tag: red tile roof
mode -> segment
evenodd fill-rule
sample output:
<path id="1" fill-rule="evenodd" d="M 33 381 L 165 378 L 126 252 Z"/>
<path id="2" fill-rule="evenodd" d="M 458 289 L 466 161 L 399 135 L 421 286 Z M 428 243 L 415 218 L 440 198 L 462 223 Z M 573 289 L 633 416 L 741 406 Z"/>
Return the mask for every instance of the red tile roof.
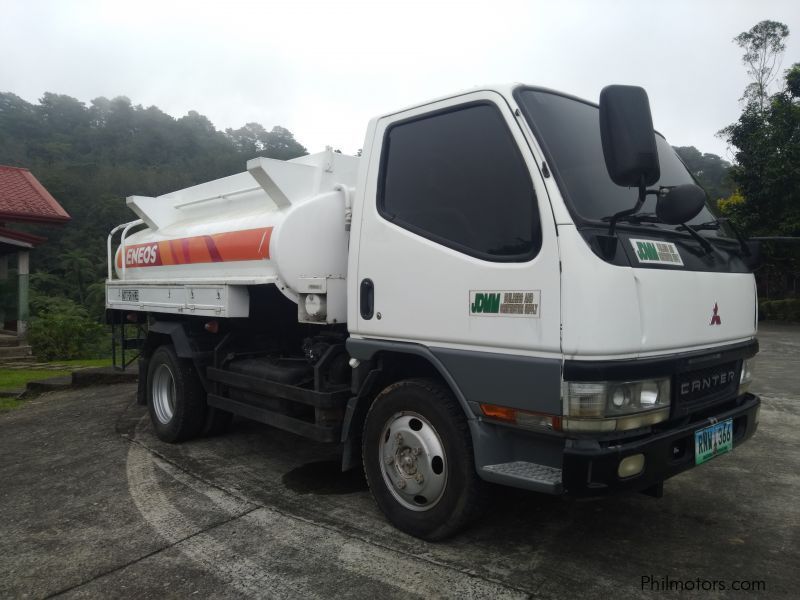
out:
<path id="1" fill-rule="evenodd" d="M 25 232 L 8 229 L 4 227 L 0 227 L 0 236 L 9 239 L 14 240 L 33 245 L 37 245 L 47 240 L 47 238 Z"/>
<path id="2" fill-rule="evenodd" d="M 0 165 L 0 222 L 5 221 L 51 223 L 60 223 L 70 220 L 70 216 L 32 174 L 26 169 Z"/>

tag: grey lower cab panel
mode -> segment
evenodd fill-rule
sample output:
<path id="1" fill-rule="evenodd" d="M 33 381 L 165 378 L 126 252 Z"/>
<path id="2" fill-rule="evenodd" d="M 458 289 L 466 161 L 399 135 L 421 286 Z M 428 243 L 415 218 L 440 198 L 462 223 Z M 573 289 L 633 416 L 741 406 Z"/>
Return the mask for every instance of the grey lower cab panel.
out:
<path id="1" fill-rule="evenodd" d="M 551 494 L 559 494 L 563 492 L 562 481 L 562 473 L 561 469 L 524 461 L 515 461 L 513 462 L 487 465 L 480 468 L 481 475 L 485 480 L 500 484 Z"/>
<path id="2" fill-rule="evenodd" d="M 469 402 L 477 406 L 482 403 L 495 404 L 530 411 L 561 415 L 561 378 L 562 360 L 558 358 L 542 358 L 490 352 L 431 347 L 416 343 L 354 338 L 347 339 L 347 349 L 351 356 L 363 360 L 371 359 L 376 353 L 383 351 L 412 354 L 425 357 L 434 365 L 462 402 L 465 412 L 472 413 Z"/>
<path id="3" fill-rule="evenodd" d="M 480 403 L 497 404 L 514 408 L 551 414 L 561 414 L 562 409 L 561 396 L 561 375 L 562 363 L 561 359 L 532 357 L 479 351 L 470 351 L 433 347 L 429 349 L 444 366 L 462 391 L 468 401 Z"/>

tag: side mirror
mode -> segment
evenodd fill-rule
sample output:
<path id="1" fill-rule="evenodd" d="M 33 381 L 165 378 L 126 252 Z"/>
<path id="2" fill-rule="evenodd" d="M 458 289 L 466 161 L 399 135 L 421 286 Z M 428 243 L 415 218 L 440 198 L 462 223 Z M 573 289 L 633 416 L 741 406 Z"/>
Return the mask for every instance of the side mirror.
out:
<path id="1" fill-rule="evenodd" d="M 620 186 L 631 187 L 649 186 L 655 183 L 661 176 L 654 130 L 647 94 L 643 88 L 634 86 L 611 85 L 602 89 L 600 96 L 599 114 L 602 145 L 605 162 L 610 177 L 614 183 Z"/>
<path id="2" fill-rule="evenodd" d="M 672 188 L 664 195 L 659 195 L 656 206 L 656 214 L 659 220 L 664 223 L 674 225 L 684 224 L 697 216 L 704 207 L 706 200 L 705 190 L 694 184 L 683 184 Z"/>

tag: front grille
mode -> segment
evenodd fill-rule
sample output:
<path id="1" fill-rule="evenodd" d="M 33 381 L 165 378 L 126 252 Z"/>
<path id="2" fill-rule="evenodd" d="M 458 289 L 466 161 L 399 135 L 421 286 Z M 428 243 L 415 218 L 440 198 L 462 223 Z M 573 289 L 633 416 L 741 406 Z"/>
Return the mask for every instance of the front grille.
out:
<path id="1" fill-rule="evenodd" d="M 676 379 L 675 391 L 676 405 L 679 413 L 685 413 L 722 400 L 734 397 L 737 391 L 740 377 L 741 361 L 736 361 L 699 370 L 677 374 Z"/>

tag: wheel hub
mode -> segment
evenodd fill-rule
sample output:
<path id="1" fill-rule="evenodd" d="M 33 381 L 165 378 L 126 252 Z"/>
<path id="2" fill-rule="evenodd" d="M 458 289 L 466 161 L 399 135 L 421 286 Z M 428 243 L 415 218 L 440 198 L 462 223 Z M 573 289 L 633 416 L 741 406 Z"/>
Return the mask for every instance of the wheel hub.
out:
<path id="1" fill-rule="evenodd" d="M 170 422 L 174 415 L 176 394 L 174 377 L 172 372 L 167 364 L 160 364 L 152 375 L 151 391 L 154 411 L 155 415 L 159 422 L 166 425 Z"/>
<path id="2" fill-rule="evenodd" d="M 413 453 L 411 448 L 407 447 L 403 447 L 397 451 L 395 461 L 396 464 L 401 473 L 405 476 L 414 476 L 417 472 L 416 457 Z"/>
<path id="3" fill-rule="evenodd" d="M 393 414 L 384 427 L 379 449 L 381 470 L 386 485 L 393 495 L 404 507 L 417 511 L 425 511 L 436 505 L 443 495 L 447 478 L 446 463 L 444 449 L 440 436 L 427 419 L 417 413 L 409 412 Z"/>

